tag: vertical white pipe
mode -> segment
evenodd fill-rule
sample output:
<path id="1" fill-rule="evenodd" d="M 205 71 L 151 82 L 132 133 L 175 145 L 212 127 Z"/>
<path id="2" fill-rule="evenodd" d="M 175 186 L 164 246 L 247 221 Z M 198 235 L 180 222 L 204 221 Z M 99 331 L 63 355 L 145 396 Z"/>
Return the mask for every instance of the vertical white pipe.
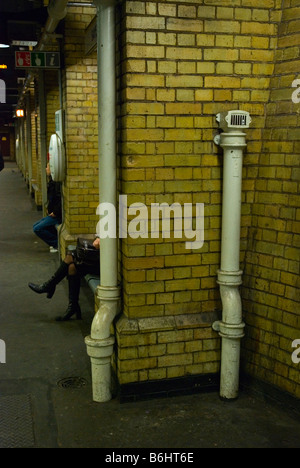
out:
<path id="1" fill-rule="evenodd" d="M 239 288 L 242 282 L 242 272 L 240 268 L 240 239 L 242 183 L 243 150 L 246 145 L 245 140 L 245 134 L 241 132 L 233 132 L 231 133 L 222 133 L 220 144 L 224 151 L 223 188 L 222 231 L 221 260 L 221 267 L 218 273 L 218 280 L 223 308 L 222 315 L 222 321 L 213 323 L 213 328 L 218 331 L 222 339 L 221 366 L 220 397 L 229 400 L 237 398 L 239 389 L 240 347 L 240 341 L 243 336 L 244 324 L 242 320 L 242 305 Z"/>
<path id="2" fill-rule="evenodd" d="M 221 269 L 223 271 L 238 271 L 240 268 L 240 234 L 241 212 L 242 171 L 243 159 L 243 152 L 241 148 L 236 148 L 231 145 L 231 141 L 228 141 L 228 137 L 221 136 L 221 145 L 224 149 L 223 191 L 222 236 Z M 239 138 L 244 134 L 239 133 Z"/>
<path id="3" fill-rule="evenodd" d="M 98 136 L 99 142 L 99 185 L 100 203 L 108 203 L 114 206 L 116 213 L 117 203 L 117 174 L 116 151 L 116 74 L 115 51 L 115 0 L 93 0 L 97 7 L 98 74 L 99 128 Z M 97 294 L 100 303 L 100 307 L 94 318 L 91 329 L 91 335 L 85 338 L 88 354 L 91 358 L 93 386 L 93 399 L 97 402 L 106 402 L 112 398 L 111 389 L 111 359 L 115 338 L 110 334 L 113 321 L 118 312 L 120 293 L 118 285 L 118 243 L 116 237 L 107 237 L 100 240 L 100 268 L 101 284 L 98 288 Z"/>
<path id="4" fill-rule="evenodd" d="M 98 33 L 98 71 L 99 115 L 99 181 L 100 203 L 108 203 L 117 206 L 117 175 L 116 152 L 116 73 L 115 50 L 115 0 L 96 0 L 97 9 Z M 101 257 L 100 261 L 101 277 L 101 287 L 116 287 L 118 283 L 118 249 L 117 238 L 106 238 L 101 240 Z"/>

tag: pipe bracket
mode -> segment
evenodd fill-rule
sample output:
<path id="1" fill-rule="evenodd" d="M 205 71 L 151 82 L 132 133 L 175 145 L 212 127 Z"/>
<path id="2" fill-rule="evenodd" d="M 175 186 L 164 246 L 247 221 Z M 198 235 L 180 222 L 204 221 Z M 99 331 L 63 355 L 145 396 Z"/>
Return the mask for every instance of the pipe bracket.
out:
<path id="1" fill-rule="evenodd" d="M 242 149 L 246 147 L 247 145 L 245 141 L 246 134 L 242 132 L 237 132 L 225 133 L 225 132 L 220 134 L 220 146 L 223 148 L 227 148 L 238 149 L 238 148 Z"/>
<path id="2" fill-rule="evenodd" d="M 85 339 L 85 343 L 87 347 L 87 352 L 90 357 L 98 359 L 105 358 L 111 358 L 115 341 L 115 337 L 113 336 L 108 337 L 110 338 L 104 339 L 100 339 L 100 340 L 92 338 L 91 336 L 87 336 Z"/>
<path id="3" fill-rule="evenodd" d="M 103 286 L 99 285 L 97 288 L 97 296 L 100 301 L 119 301 L 119 300 L 121 296 L 121 290 L 120 286 L 113 287 Z"/>
<path id="4" fill-rule="evenodd" d="M 218 278 L 217 282 L 219 285 L 230 286 L 240 286 L 242 283 L 242 278 L 243 272 L 242 270 L 236 271 L 228 271 L 218 270 Z"/>
<path id="5" fill-rule="evenodd" d="M 245 323 L 241 322 L 240 324 L 229 324 L 225 323 L 222 321 L 217 321 L 213 323 L 212 327 L 214 331 L 217 331 L 222 338 L 235 339 L 242 339 L 245 335 L 244 333 Z"/>

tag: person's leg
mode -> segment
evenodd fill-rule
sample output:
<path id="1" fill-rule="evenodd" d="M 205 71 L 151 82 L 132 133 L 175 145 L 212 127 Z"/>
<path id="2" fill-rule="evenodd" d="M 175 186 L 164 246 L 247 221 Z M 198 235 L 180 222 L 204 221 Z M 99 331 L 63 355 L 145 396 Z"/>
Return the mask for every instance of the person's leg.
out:
<path id="1" fill-rule="evenodd" d="M 37 220 L 37 222 L 33 224 L 33 232 L 37 226 L 38 226 L 41 221 L 40 219 L 38 222 Z"/>
<path id="2" fill-rule="evenodd" d="M 50 216 L 49 216 L 42 219 L 41 220 L 33 226 L 33 232 L 47 244 L 52 247 L 57 248 L 58 246 L 58 238 L 57 233 L 55 229 L 55 225 L 60 223 L 59 222 L 58 218 L 54 218 Z"/>
<path id="3" fill-rule="evenodd" d="M 72 255 L 67 255 L 56 272 L 54 274 L 51 279 L 44 283 L 40 285 L 29 283 L 28 285 L 30 289 L 39 294 L 47 293 L 47 298 L 51 299 L 55 293 L 56 287 L 68 274 L 70 265 L 74 262 Z"/>
<path id="4" fill-rule="evenodd" d="M 81 319 L 81 311 L 79 303 L 79 299 L 81 282 L 81 276 L 75 264 L 70 262 L 68 270 L 69 294 L 69 304 L 64 316 L 56 318 L 56 321 L 63 322 L 61 321 L 66 321 L 70 320 L 72 316 L 76 314 L 77 321 Z"/>

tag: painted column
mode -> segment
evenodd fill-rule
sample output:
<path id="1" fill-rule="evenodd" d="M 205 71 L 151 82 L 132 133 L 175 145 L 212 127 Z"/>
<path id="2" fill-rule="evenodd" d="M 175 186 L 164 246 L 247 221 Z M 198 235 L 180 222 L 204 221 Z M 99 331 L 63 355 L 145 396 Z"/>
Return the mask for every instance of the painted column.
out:
<path id="1" fill-rule="evenodd" d="M 99 183 L 100 203 L 107 203 L 117 208 L 117 173 L 116 150 L 116 90 L 115 37 L 115 0 L 94 0 L 97 10 L 97 23 L 98 71 L 99 147 Z M 91 358 L 93 386 L 93 399 L 99 403 L 111 400 L 111 358 L 115 341 L 115 337 L 111 333 L 112 323 L 118 312 L 120 296 L 120 290 L 118 286 L 118 242 L 117 238 L 108 237 L 101 240 L 100 251 L 100 270 L 101 284 L 98 288 L 97 295 L 100 303 L 100 307 L 94 318 L 91 330 L 91 335 L 85 338 L 88 354 Z"/>

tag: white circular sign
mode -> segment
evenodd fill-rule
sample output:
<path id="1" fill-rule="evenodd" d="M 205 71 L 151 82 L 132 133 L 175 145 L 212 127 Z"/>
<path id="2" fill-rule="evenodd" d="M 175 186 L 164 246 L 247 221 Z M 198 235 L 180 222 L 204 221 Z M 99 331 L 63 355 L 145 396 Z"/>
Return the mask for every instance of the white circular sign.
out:
<path id="1" fill-rule="evenodd" d="M 63 144 L 61 140 L 57 134 L 53 134 L 50 139 L 49 152 L 49 161 L 51 174 L 53 181 L 58 182 L 63 182 L 65 178 L 65 153 Z"/>

